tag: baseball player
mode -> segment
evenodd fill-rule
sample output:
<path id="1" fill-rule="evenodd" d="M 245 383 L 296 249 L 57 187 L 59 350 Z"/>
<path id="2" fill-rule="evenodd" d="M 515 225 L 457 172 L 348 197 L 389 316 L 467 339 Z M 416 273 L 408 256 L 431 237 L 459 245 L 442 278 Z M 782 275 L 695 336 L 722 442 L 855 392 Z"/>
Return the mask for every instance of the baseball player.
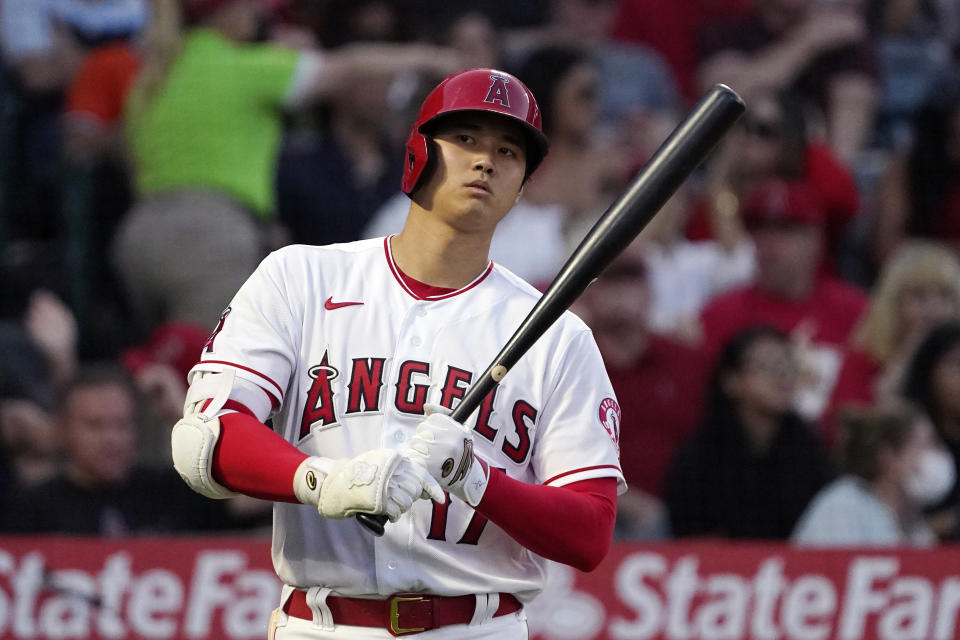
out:
<path id="1" fill-rule="evenodd" d="M 547 559 L 590 571 L 610 548 L 617 497 L 626 488 L 618 461 L 619 409 L 591 332 L 568 312 L 545 333 L 464 425 L 447 415 L 534 305 L 540 293 L 486 257 L 494 228 L 518 200 L 523 185 L 548 151 L 535 98 L 516 77 L 493 69 L 472 69 L 449 76 L 427 96 L 409 137 L 402 186 L 412 201 L 404 229 L 394 236 L 329 246 L 289 246 L 268 256 L 225 309 L 191 374 L 184 418 L 172 428 L 174 466 L 193 489 L 212 498 L 225 498 L 240 493 L 275 501 L 272 558 L 284 586 L 281 603 L 271 619 L 271 639 L 376 638 L 422 634 L 428 638 L 527 638 L 523 606 L 543 588 Z M 385 536 L 376 538 L 351 517 L 359 511 L 388 517 Z"/>

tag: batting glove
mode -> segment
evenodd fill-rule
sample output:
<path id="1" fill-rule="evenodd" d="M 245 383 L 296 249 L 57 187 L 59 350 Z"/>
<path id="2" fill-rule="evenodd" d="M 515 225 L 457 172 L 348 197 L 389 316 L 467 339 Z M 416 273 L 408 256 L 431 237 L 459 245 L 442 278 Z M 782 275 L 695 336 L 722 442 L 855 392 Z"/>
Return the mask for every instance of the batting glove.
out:
<path id="1" fill-rule="evenodd" d="M 446 408 L 426 405 L 427 418 L 419 424 L 409 446 L 402 455 L 407 458 L 425 467 L 446 491 L 474 507 L 480 503 L 489 481 L 489 470 L 487 464 L 473 454 L 473 439 L 470 429 L 448 416 Z"/>
<path id="2" fill-rule="evenodd" d="M 350 459 L 333 460 L 315 456 L 309 457 L 300 464 L 294 476 L 294 491 L 298 499 L 305 504 L 315 505 L 322 516 L 334 519 L 346 519 L 360 512 L 385 516 L 394 523 L 422 496 L 443 499 L 442 489 L 425 468 L 391 450 L 377 448 Z"/>

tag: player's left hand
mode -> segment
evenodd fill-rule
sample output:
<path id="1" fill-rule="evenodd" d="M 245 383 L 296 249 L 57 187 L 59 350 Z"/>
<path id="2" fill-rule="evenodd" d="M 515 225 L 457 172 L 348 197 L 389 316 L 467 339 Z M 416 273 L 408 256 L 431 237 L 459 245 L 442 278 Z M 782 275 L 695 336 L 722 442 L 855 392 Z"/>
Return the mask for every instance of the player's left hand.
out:
<path id="1" fill-rule="evenodd" d="M 440 484 L 443 489 L 472 506 L 478 506 L 486 489 L 489 478 L 488 465 L 473 454 L 473 439 L 470 429 L 449 417 L 447 409 L 432 405 L 426 405 L 427 418 L 419 424 L 417 430 L 403 456 L 425 467 Z"/>

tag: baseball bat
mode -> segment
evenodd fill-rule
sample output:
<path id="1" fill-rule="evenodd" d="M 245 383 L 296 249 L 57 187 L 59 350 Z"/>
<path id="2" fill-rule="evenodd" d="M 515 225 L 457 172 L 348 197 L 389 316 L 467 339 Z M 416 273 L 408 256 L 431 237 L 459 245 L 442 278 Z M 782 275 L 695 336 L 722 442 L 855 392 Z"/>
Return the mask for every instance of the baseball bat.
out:
<path id="1" fill-rule="evenodd" d="M 718 83 L 701 99 L 641 169 L 624 192 L 607 210 L 581 242 L 548 288 L 495 359 L 452 412 L 451 417 L 461 423 L 465 422 L 486 396 L 503 378 L 510 369 L 581 294 L 587 287 L 634 239 L 686 179 L 703 160 L 746 109 L 743 100 L 727 86 Z M 360 522 L 378 536 L 384 535 L 386 516 L 360 513 L 356 515 Z"/>

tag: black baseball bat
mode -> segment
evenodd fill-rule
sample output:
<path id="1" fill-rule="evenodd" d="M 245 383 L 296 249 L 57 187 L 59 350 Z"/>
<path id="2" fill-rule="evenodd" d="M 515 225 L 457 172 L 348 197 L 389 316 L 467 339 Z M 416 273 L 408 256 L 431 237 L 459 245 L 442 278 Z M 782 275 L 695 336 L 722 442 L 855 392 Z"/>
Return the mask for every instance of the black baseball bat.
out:
<path id="1" fill-rule="evenodd" d="M 626 190 L 607 210 L 577 247 L 546 291 L 487 369 L 452 412 L 451 417 L 463 424 L 512 367 L 579 296 L 596 277 L 627 247 L 714 147 L 745 110 L 744 101 L 726 85 L 718 84 L 711 89 L 672 132 L 651 158 L 640 170 Z M 383 535 L 386 516 L 357 513 L 358 520 L 378 536 Z"/>

